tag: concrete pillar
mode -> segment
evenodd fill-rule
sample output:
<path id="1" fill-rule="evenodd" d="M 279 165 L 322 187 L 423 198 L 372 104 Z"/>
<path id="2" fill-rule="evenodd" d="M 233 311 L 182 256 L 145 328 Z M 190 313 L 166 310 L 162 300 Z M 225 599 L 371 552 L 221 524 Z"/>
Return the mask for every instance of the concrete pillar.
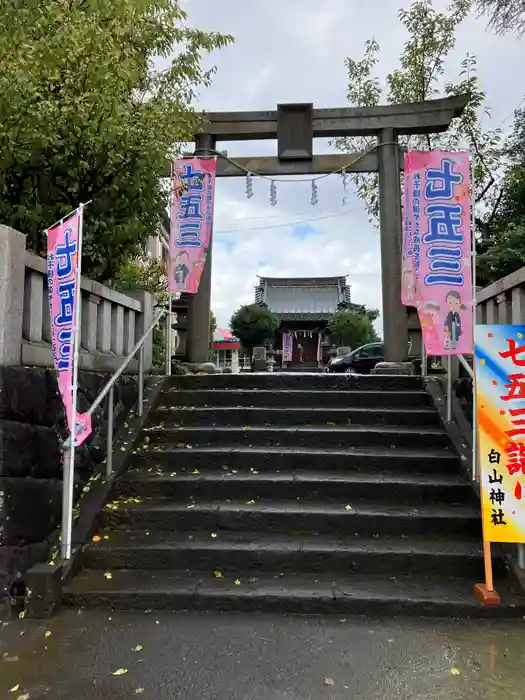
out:
<path id="1" fill-rule="evenodd" d="M 153 319 L 153 314 L 154 298 L 150 293 L 142 291 L 140 292 L 130 292 L 128 295 L 140 301 L 142 308 L 142 312 L 137 315 L 135 322 L 135 343 L 143 336 L 145 331 L 151 323 Z M 153 335 L 152 331 L 144 344 L 144 367 L 145 371 L 150 371 L 152 367 L 152 355 Z"/>
<path id="2" fill-rule="evenodd" d="M 525 290 L 521 287 L 516 287 L 512 289 L 511 295 L 512 310 L 511 323 L 518 325 L 525 323 Z"/>
<path id="3" fill-rule="evenodd" d="M 0 224 L 0 366 L 19 365 L 21 358 L 25 268 L 26 236 L 20 232 Z"/>
<path id="4" fill-rule="evenodd" d="M 396 132 L 389 127 L 379 132 L 379 177 L 380 223 L 382 273 L 382 293 L 383 305 L 382 314 L 384 334 L 385 360 L 391 362 L 400 362 L 406 360 L 408 349 L 408 331 L 407 312 L 401 301 L 402 235 L 401 192 L 400 184 L 399 151 Z"/>
<path id="5" fill-rule="evenodd" d="M 232 350 L 231 366 L 232 374 L 238 374 L 240 370 L 239 369 L 239 351 L 237 350 Z"/>
<path id="6" fill-rule="evenodd" d="M 188 313 L 189 325 L 188 329 L 186 351 L 189 361 L 197 363 L 209 361 L 210 339 L 211 282 L 212 268 L 212 250 L 213 228 L 210 235 L 209 246 L 205 265 L 200 282 L 198 293 L 191 298 Z M 206 149 L 215 149 L 215 143 L 212 135 L 201 135 L 196 138 L 196 151 L 198 156 L 206 156 Z"/>

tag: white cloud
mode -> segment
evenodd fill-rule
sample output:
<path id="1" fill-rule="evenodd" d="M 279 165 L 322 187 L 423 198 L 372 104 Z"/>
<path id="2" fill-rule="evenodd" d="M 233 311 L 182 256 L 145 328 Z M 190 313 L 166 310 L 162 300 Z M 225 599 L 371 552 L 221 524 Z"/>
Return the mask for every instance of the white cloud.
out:
<path id="1" fill-rule="evenodd" d="M 280 102 L 313 102 L 316 107 L 345 107 L 346 75 L 344 60 L 347 56 L 361 57 L 365 40 L 375 36 L 381 47 L 378 73 L 382 79 L 394 67 L 407 36 L 398 19 L 398 9 L 409 7 L 409 0 L 334 0 L 323 4 L 316 0 L 266 0 L 262 3 L 248 3 L 244 0 L 186 0 L 191 24 L 200 28 L 230 33 L 235 36 L 235 44 L 211 56 L 207 62 L 216 64 L 218 69 L 214 85 L 201 95 L 200 105 L 208 110 L 272 110 Z M 319 205 L 311 208 L 309 186 L 305 183 L 278 185 L 278 207 L 268 206 L 268 182 L 254 182 L 255 197 L 249 202 L 245 200 L 243 179 L 219 181 L 216 205 L 216 242 L 213 255 L 213 306 L 221 325 L 227 324 L 232 313 L 240 304 L 251 301 L 257 275 L 349 274 L 354 300 L 375 307 L 381 306 L 379 234 L 368 222 L 361 201 L 349 199 L 349 214 L 312 222 L 317 234 L 298 241 L 292 236 L 290 227 L 259 228 L 263 226 L 318 218 L 325 212 L 340 212 L 341 186 L 335 177 L 320 182 Z M 521 102 L 525 87 L 516 68 L 525 63 L 525 44 L 510 36 L 498 37 L 486 32 L 486 20 L 472 17 L 459 29 L 456 48 L 447 61 L 445 81 L 458 79 L 461 62 L 468 52 L 476 54 L 480 83 L 487 95 L 486 103 L 492 108 L 491 126 L 509 126 L 513 110 Z M 269 141 L 219 144 L 220 148 L 227 148 L 230 156 L 276 154 L 276 143 Z M 445 9 L 451 0 L 434 0 L 435 9 Z M 313 146 L 316 153 L 328 150 L 318 142 Z"/>

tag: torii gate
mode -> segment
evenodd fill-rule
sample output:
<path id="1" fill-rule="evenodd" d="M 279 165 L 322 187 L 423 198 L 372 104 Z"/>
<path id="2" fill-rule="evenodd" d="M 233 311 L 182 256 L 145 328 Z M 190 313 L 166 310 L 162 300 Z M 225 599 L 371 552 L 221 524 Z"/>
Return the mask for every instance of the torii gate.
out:
<path id="1" fill-rule="evenodd" d="M 278 176 L 327 174 L 345 168 L 348 173 L 379 172 L 380 224 L 384 342 L 386 361 L 401 362 L 406 359 L 408 334 L 408 314 L 401 302 L 402 222 L 400 172 L 403 168 L 403 153 L 398 143 L 398 135 L 432 134 L 446 131 L 453 119 L 461 116 L 469 97 L 462 95 L 418 103 L 360 108 L 314 109 L 312 104 L 280 104 L 275 111 L 253 112 L 219 112 L 206 114 L 202 133 L 195 136 L 195 155 L 205 156 L 215 150 L 219 141 L 241 141 L 265 139 L 276 139 L 278 143 L 278 157 L 255 157 L 233 158 L 244 170 L 223 159 L 218 158 L 217 175 L 224 177 L 246 176 L 246 170 L 255 175 Z M 211 293 L 212 241 L 197 295 L 189 300 L 187 343 L 187 355 L 191 362 L 205 362 L 208 358 Z M 377 138 L 377 149 L 362 157 L 357 154 L 313 155 L 313 138 L 366 136 Z"/>

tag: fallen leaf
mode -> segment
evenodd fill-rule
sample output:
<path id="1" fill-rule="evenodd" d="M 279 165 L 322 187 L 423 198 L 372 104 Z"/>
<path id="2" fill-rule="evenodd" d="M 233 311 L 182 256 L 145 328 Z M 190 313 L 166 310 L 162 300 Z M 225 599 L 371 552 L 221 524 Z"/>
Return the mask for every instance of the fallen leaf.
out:
<path id="1" fill-rule="evenodd" d="M 138 652 L 142 651 L 144 647 L 143 646 L 139 644 L 133 650 L 133 651 Z"/>
<path id="2" fill-rule="evenodd" d="M 112 675 L 117 676 L 119 676 L 124 675 L 128 673 L 128 670 L 122 668 L 112 673 Z"/>
<path id="3" fill-rule="evenodd" d="M 326 425 L 330 427 L 335 427 L 336 425 L 336 423 L 332 422 L 327 422 L 327 424 Z"/>
<path id="4" fill-rule="evenodd" d="M 106 572 L 105 574 L 104 572 L 104 577 L 108 580 L 112 579 L 112 573 L 108 572 Z"/>
<path id="5" fill-rule="evenodd" d="M 30 696 L 29 693 L 24 693 L 19 696 L 18 697 L 16 700 L 29 700 Z"/>
<path id="6" fill-rule="evenodd" d="M 48 630 L 46 631 L 44 636 L 47 638 L 51 636 L 52 634 L 52 632 Z"/>
<path id="7" fill-rule="evenodd" d="M 18 616 L 20 620 L 25 618 L 25 613 L 26 615 L 25 611 L 21 611 L 23 612 L 20 612 Z"/>
<path id="8" fill-rule="evenodd" d="M 251 505 L 255 504 L 255 500 L 250 500 L 245 502 L 247 506 L 248 505 Z"/>
<path id="9" fill-rule="evenodd" d="M 217 538 L 217 534 L 215 533 L 211 533 L 211 537 L 213 538 Z"/>
<path id="10" fill-rule="evenodd" d="M 333 679 L 329 677 L 325 677 L 324 681 L 324 685 L 328 687 L 334 687 L 335 685 L 335 683 Z"/>
<path id="11" fill-rule="evenodd" d="M 451 672 L 452 675 L 456 676 L 460 675 L 460 670 L 457 668 L 453 667 L 450 672 Z"/>
<path id="12" fill-rule="evenodd" d="M 135 694 L 139 695 L 144 693 L 145 689 L 143 688 L 136 688 L 135 690 Z"/>
<path id="13" fill-rule="evenodd" d="M 10 691 L 11 692 L 13 693 L 18 691 L 20 688 L 20 684 L 17 684 L 17 685 L 11 688 Z"/>
<path id="14" fill-rule="evenodd" d="M 149 536 L 150 535 L 150 531 L 148 530 L 145 531 L 146 536 Z"/>
<path id="15" fill-rule="evenodd" d="M 97 535 L 92 538 L 92 540 L 95 544 L 96 543 L 100 542 L 102 539 L 102 537 Z"/>
<path id="16" fill-rule="evenodd" d="M 235 585 L 241 585 L 241 582 L 239 578 L 237 578 L 234 582 Z"/>
<path id="17" fill-rule="evenodd" d="M 345 508 L 346 511 L 351 511 L 352 509 L 353 508 L 349 505 L 346 505 Z"/>
<path id="18" fill-rule="evenodd" d="M 223 573 L 217 570 L 213 572 L 215 577 L 218 578 L 223 578 Z"/>
<path id="19" fill-rule="evenodd" d="M 194 469 L 191 473 L 194 475 L 196 475 L 200 474 L 200 471 L 198 469 Z"/>

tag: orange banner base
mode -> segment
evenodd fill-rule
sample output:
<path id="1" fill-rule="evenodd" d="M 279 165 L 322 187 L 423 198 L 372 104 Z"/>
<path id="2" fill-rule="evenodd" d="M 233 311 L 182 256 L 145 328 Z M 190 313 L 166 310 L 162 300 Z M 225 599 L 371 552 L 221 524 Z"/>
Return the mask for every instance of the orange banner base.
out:
<path id="1" fill-rule="evenodd" d="M 501 604 L 501 600 L 499 594 L 494 590 L 489 590 L 486 584 L 479 583 L 475 585 L 474 589 L 476 596 L 480 602 L 484 605 L 489 606 L 496 606 Z"/>

